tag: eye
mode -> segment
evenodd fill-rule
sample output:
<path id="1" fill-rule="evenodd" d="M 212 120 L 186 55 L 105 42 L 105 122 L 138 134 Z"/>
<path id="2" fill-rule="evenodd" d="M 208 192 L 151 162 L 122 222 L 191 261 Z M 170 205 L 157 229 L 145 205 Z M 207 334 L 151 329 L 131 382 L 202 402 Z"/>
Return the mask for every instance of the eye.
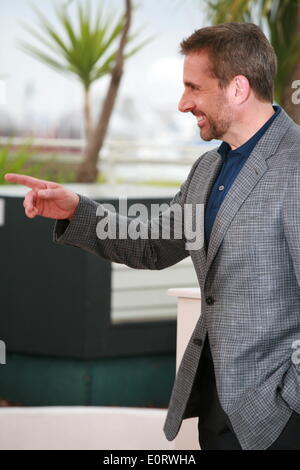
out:
<path id="1" fill-rule="evenodd" d="M 191 91 L 200 91 L 201 89 L 201 87 L 191 83 L 187 83 L 186 85 L 186 89 L 190 90 Z"/>

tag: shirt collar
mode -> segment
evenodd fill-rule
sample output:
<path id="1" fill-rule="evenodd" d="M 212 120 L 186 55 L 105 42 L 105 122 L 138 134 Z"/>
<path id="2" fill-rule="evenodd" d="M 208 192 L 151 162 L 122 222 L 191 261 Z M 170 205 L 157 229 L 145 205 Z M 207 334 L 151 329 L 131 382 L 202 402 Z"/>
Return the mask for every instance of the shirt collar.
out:
<path id="1" fill-rule="evenodd" d="M 224 160 L 230 152 L 230 156 L 243 156 L 248 157 L 260 138 L 261 138 L 271 124 L 281 111 L 281 107 L 277 105 L 272 105 L 275 112 L 263 126 L 247 141 L 235 150 L 232 150 L 230 146 L 227 142 L 223 141 L 218 150 L 219 154 L 220 154 Z"/>

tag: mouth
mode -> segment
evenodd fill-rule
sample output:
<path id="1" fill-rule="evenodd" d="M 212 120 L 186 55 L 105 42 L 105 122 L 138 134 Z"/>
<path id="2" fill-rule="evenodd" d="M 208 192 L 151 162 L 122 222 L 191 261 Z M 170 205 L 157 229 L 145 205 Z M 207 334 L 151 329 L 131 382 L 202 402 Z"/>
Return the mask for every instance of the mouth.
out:
<path id="1" fill-rule="evenodd" d="M 204 126 L 206 121 L 206 117 L 203 115 L 199 115 L 201 116 L 197 116 L 197 124 L 199 128 L 200 126 L 200 128 Z"/>

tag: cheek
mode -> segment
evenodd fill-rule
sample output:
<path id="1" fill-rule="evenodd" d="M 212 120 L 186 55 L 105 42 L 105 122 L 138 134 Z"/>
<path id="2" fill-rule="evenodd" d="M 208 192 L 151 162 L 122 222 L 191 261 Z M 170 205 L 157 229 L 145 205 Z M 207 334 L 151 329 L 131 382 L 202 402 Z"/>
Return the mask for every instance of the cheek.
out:
<path id="1" fill-rule="evenodd" d="M 197 99 L 197 107 L 206 114 L 209 115 L 215 112 L 218 108 L 215 98 L 212 97 L 208 95 L 202 95 L 200 98 L 200 95 Z"/>
<path id="2" fill-rule="evenodd" d="M 227 92 L 223 92 L 220 96 L 219 99 L 220 103 L 222 103 L 223 108 L 226 108 L 229 112 L 230 110 L 230 103 L 233 103 L 233 98 L 231 97 L 231 93 L 229 89 Z"/>
<path id="3" fill-rule="evenodd" d="M 229 115 L 231 112 L 230 106 L 229 105 L 228 98 L 226 94 L 222 94 L 218 96 L 217 104 L 217 108 L 220 114 L 225 115 Z"/>

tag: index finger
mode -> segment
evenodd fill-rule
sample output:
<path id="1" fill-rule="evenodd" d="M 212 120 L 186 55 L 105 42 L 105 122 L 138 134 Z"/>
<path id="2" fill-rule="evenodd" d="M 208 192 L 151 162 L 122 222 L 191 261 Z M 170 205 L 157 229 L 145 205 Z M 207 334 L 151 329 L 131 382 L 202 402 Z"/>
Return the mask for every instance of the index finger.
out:
<path id="1" fill-rule="evenodd" d="M 24 185 L 33 189 L 43 189 L 47 188 L 46 182 L 42 180 L 29 176 L 20 174 L 11 173 L 7 173 L 6 175 L 5 173 L 5 180 L 11 182 Z"/>

